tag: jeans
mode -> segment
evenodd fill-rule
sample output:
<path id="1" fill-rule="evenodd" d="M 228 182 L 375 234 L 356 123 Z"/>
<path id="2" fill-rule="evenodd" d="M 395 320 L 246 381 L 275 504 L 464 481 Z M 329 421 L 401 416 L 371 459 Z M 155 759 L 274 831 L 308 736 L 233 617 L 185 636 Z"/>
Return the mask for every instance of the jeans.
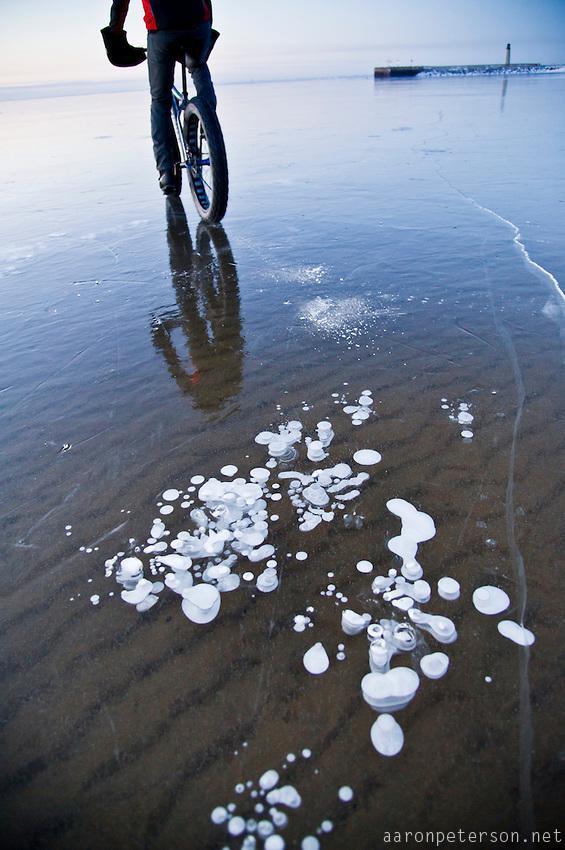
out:
<path id="1" fill-rule="evenodd" d="M 216 97 L 209 69 L 206 63 L 211 43 L 211 27 L 209 23 L 205 23 L 189 31 L 169 30 L 149 31 L 147 54 L 151 101 L 151 127 L 155 160 L 159 172 L 173 168 L 176 156 L 176 141 L 171 119 L 172 97 L 171 91 L 173 86 L 175 65 L 181 48 L 186 45 L 190 47 L 190 52 L 194 59 L 193 63 L 188 68 L 198 96 L 216 109 Z"/>

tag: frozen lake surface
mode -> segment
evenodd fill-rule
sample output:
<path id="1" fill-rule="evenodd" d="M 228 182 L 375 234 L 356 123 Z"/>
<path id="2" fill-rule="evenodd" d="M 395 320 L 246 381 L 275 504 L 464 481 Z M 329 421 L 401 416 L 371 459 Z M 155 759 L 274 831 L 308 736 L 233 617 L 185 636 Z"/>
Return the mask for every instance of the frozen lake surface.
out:
<path id="1" fill-rule="evenodd" d="M 231 168 L 231 203 L 223 228 L 210 232 L 199 226 L 187 191 L 182 202 L 166 202 L 157 191 L 148 128 L 147 95 L 136 92 L 1 102 L 2 174 L 0 441 L 4 466 L 0 510 L 2 581 L 2 801 L 5 848 L 247 848 L 262 847 L 270 829 L 294 849 L 309 835 L 324 848 L 371 850 L 392 830 L 558 828 L 564 789 L 561 707 L 562 575 L 565 223 L 565 75 L 504 79 L 340 80 L 224 86 L 218 91 Z M 140 556 L 153 583 L 164 577 L 156 554 L 141 551 L 195 526 L 188 518 L 204 481 L 240 477 L 263 491 L 268 523 L 256 515 L 247 539 L 275 547 L 269 561 L 229 564 L 242 583 L 234 592 L 193 592 L 186 606 L 168 584 L 145 614 L 121 599 L 115 572 L 123 555 Z M 363 620 L 342 613 L 348 608 L 377 625 L 384 617 L 410 625 L 418 643 L 392 660 L 401 696 L 388 673 L 380 680 L 378 647 L 369 655 Z M 290 422 L 303 425 L 296 459 L 272 469 L 268 485 L 258 472 L 279 449 L 254 438 Z M 334 482 L 277 479 L 287 469 L 304 475 L 349 463 L 358 495 Z M 386 576 L 402 562 L 415 581 L 403 610 Z M 309 533 L 298 528 L 305 515 L 325 516 Z M 395 721 L 374 722 L 389 704 Z"/>

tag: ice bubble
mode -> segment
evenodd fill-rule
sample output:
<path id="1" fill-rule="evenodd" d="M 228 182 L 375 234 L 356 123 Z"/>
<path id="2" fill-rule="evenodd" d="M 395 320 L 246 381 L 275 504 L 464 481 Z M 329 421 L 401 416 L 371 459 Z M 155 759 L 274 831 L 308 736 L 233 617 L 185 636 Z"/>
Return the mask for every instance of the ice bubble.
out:
<path id="1" fill-rule="evenodd" d="M 242 834 L 245 830 L 245 821 L 241 816 L 235 816 L 229 819 L 228 826 L 228 832 L 233 836 L 238 836 Z"/>
<path id="2" fill-rule="evenodd" d="M 163 499 L 166 501 L 174 501 L 178 499 L 181 493 L 176 489 L 169 489 L 163 492 Z"/>
<path id="3" fill-rule="evenodd" d="M 120 563 L 120 573 L 125 578 L 135 578 L 143 571 L 143 563 L 138 557 L 129 557 L 124 559 Z"/>
<path id="4" fill-rule="evenodd" d="M 380 453 L 374 450 L 370 450 L 366 449 L 357 451 L 353 456 L 355 462 L 361 465 L 373 465 L 377 464 L 381 461 L 382 457 Z"/>
<path id="5" fill-rule="evenodd" d="M 121 598 L 127 603 L 136 605 L 143 601 L 151 592 L 153 587 L 152 583 L 146 579 L 141 578 L 138 582 L 135 588 L 131 590 L 123 590 L 121 593 Z"/>
<path id="6" fill-rule="evenodd" d="M 372 642 L 369 648 L 369 664 L 371 672 L 376 673 L 384 673 L 388 671 L 389 664 L 391 655 L 391 651 L 386 640 L 381 638 Z"/>
<path id="7" fill-rule="evenodd" d="M 462 430 L 461 432 L 461 436 L 465 439 L 472 439 L 474 435 L 472 430 Z"/>
<path id="8" fill-rule="evenodd" d="M 274 591 L 277 587 L 279 582 L 275 569 L 268 568 L 258 576 L 256 585 L 258 590 L 264 593 L 268 593 Z"/>
<path id="9" fill-rule="evenodd" d="M 219 825 L 223 823 L 227 820 L 229 816 L 227 810 L 223 807 L 216 807 L 211 814 L 211 820 L 214 824 Z"/>
<path id="10" fill-rule="evenodd" d="M 257 828 L 257 832 L 260 837 L 265 838 L 269 836 L 274 833 L 274 829 L 273 824 L 267 820 L 263 820 L 258 822 Z"/>
<path id="11" fill-rule="evenodd" d="M 171 554 L 173 555 L 159 556 L 157 560 L 159 564 L 163 564 L 171 568 L 176 572 L 184 572 L 191 568 L 192 564 L 192 560 L 190 557 L 177 554 Z"/>
<path id="12" fill-rule="evenodd" d="M 100 600 L 100 596 L 96 594 L 90 597 L 90 601 L 93 606 L 97 606 L 99 604 Z"/>
<path id="13" fill-rule="evenodd" d="M 308 558 L 308 554 L 304 551 L 298 551 L 295 556 L 297 561 L 304 561 Z"/>
<path id="14" fill-rule="evenodd" d="M 269 791 L 277 785 L 279 781 L 279 775 L 277 771 L 273 769 L 270 769 L 263 774 L 259 779 L 259 785 L 261 789 L 265 791 Z"/>
<path id="15" fill-rule="evenodd" d="M 284 850 L 285 846 L 285 842 L 281 835 L 274 834 L 267 837 L 264 844 L 264 850 Z"/>
<path id="16" fill-rule="evenodd" d="M 447 655 L 441 652 L 437 652 L 423 656 L 420 661 L 420 667 L 425 676 L 430 679 L 438 679 L 444 676 L 448 669 L 449 665 L 449 659 Z"/>
<path id="17" fill-rule="evenodd" d="M 391 714 L 381 714 L 373 724 L 371 728 L 371 740 L 374 747 L 381 755 L 392 757 L 396 755 L 402 750 L 404 742 L 404 736 L 400 726 Z"/>
<path id="18" fill-rule="evenodd" d="M 507 620 L 503 620 L 498 623 L 497 627 L 500 634 L 514 642 L 522 646 L 531 646 L 535 641 L 535 635 L 523 626 L 513 621 Z"/>
<path id="19" fill-rule="evenodd" d="M 254 574 L 251 572 L 244 572 L 242 577 L 244 581 L 250 582 L 254 580 Z"/>
<path id="20" fill-rule="evenodd" d="M 373 564 L 367 560 L 362 560 L 356 563 L 356 567 L 359 572 L 366 574 L 372 572 L 373 568 Z"/>
<path id="21" fill-rule="evenodd" d="M 489 615 L 496 615 L 506 610 L 510 604 L 510 600 L 507 594 L 501 589 L 497 587 L 487 585 L 477 588 L 474 592 L 472 597 L 475 608 L 481 613 Z"/>
<path id="22" fill-rule="evenodd" d="M 268 446 L 272 440 L 278 439 L 279 435 L 268 431 L 264 431 L 259 433 L 255 438 L 255 442 L 260 445 Z"/>
<path id="23" fill-rule="evenodd" d="M 320 843 L 318 839 L 314 836 L 307 836 L 302 840 L 301 845 L 301 850 L 320 850 Z"/>
<path id="24" fill-rule="evenodd" d="M 447 644 L 453 643 L 457 638 L 457 632 L 454 624 L 449 618 L 441 616 L 425 613 L 418 609 L 413 608 L 408 613 L 410 618 L 416 625 L 425 630 L 430 632 L 439 642 Z"/>
<path id="25" fill-rule="evenodd" d="M 474 419 L 473 415 L 465 411 L 460 411 L 457 417 L 458 424 L 468 424 L 472 423 Z"/>
<path id="26" fill-rule="evenodd" d="M 343 786 L 338 790 L 338 795 L 339 799 L 343 802 L 349 802 L 353 799 L 354 793 L 352 788 L 348 786 Z"/>
<path id="27" fill-rule="evenodd" d="M 269 479 L 271 472 L 267 469 L 259 467 L 252 469 L 249 476 L 259 483 L 263 484 Z"/>
<path id="28" fill-rule="evenodd" d="M 174 509 L 172 505 L 165 505 L 160 508 L 160 513 L 163 515 L 170 515 L 173 511 Z"/>
<path id="29" fill-rule="evenodd" d="M 287 785 L 270 791 L 267 795 L 267 802 L 271 805 L 284 805 L 290 808 L 296 808 L 300 807 L 302 800 L 298 792 L 293 786 Z"/>
<path id="30" fill-rule="evenodd" d="M 342 612 L 341 623 L 342 629 L 345 634 L 352 636 L 360 633 L 365 630 L 370 622 L 370 615 L 366 614 L 360 615 L 350 609 L 346 609 Z"/>
<path id="31" fill-rule="evenodd" d="M 166 529 L 165 525 L 163 521 L 159 519 L 155 519 L 150 532 L 150 536 L 156 540 L 159 540 L 164 534 Z"/>
<path id="32" fill-rule="evenodd" d="M 182 595 L 184 590 L 193 586 L 193 575 L 189 572 L 182 572 L 180 573 L 170 573 L 165 576 L 165 584 L 168 588 L 181 595 Z"/>
<path id="33" fill-rule="evenodd" d="M 308 672 L 314 675 L 322 674 L 328 670 L 329 666 L 329 657 L 322 643 L 318 642 L 311 647 L 303 656 L 303 662 L 304 666 Z"/>
<path id="34" fill-rule="evenodd" d="M 441 598 L 448 600 L 456 600 L 460 595 L 460 585 L 456 580 L 450 577 L 441 577 L 438 582 L 438 592 Z"/>
<path id="35" fill-rule="evenodd" d="M 220 471 L 221 474 L 226 477 L 231 477 L 235 476 L 238 471 L 238 467 L 234 465 L 229 464 L 222 467 Z"/>
<path id="36" fill-rule="evenodd" d="M 423 575 L 423 570 L 420 564 L 415 560 L 410 560 L 403 564 L 401 571 L 402 575 L 409 580 L 414 581 L 421 579 Z"/>
<path id="37" fill-rule="evenodd" d="M 312 441 L 308 446 L 307 453 L 308 459 L 313 462 L 320 461 L 327 457 L 327 454 L 324 450 L 323 445 L 321 441 Z"/>
<path id="38" fill-rule="evenodd" d="M 323 507 L 329 503 L 330 499 L 325 490 L 317 483 L 313 483 L 303 490 L 303 497 L 312 504 L 318 507 Z"/>
<path id="39" fill-rule="evenodd" d="M 211 622 L 219 613 L 221 602 L 221 597 L 217 588 L 207 584 L 198 584 L 183 591 L 183 596 L 182 609 L 186 617 L 193 622 L 199 624 L 203 624 Z"/>
<path id="40" fill-rule="evenodd" d="M 253 563 L 257 563 L 261 561 L 271 557 L 275 551 L 274 546 L 269 544 L 265 544 L 257 549 L 251 550 L 247 556 L 249 561 Z"/>
<path id="41" fill-rule="evenodd" d="M 224 593 L 233 591 L 239 588 L 241 580 L 239 575 L 232 573 L 223 576 L 218 580 L 217 587 L 220 592 Z"/>
<path id="42" fill-rule="evenodd" d="M 399 710 L 407 705 L 413 698 L 420 684 L 418 674 L 410 668 L 404 667 L 396 667 L 384 673 L 372 672 L 367 674 L 362 678 L 361 686 L 363 697 L 368 704 L 376 710 L 385 710 L 390 711 Z"/>

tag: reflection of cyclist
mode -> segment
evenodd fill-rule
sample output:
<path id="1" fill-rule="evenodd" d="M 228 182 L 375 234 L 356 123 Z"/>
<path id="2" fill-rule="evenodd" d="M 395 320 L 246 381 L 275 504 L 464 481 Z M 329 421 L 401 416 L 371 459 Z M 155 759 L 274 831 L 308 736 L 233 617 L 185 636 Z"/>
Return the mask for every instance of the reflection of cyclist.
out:
<path id="1" fill-rule="evenodd" d="M 151 123 L 154 153 L 159 176 L 159 184 L 165 195 L 177 191 L 174 176 L 175 154 L 175 140 L 170 114 L 172 103 L 171 89 L 173 84 L 175 63 L 182 47 L 188 48 L 191 59 L 189 69 L 198 95 L 215 109 L 216 98 L 207 60 L 218 34 L 212 30 L 212 0 L 143 0 L 148 36 L 147 54 L 151 97 Z M 132 47 L 128 44 L 124 26 L 130 0 L 112 0 L 110 23 L 102 32 L 109 59 L 112 63 L 121 67 L 136 65 L 145 60 L 145 49 Z"/>
<path id="2" fill-rule="evenodd" d="M 220 410 L 227 399 L 236 396 L 241 388 L 243 367 L 244 345 L 241 322 L 239 288 L 236 267 L 227 236 L 221 227 L 208 228 L 201 223 L 196 232 L 197 252 L 194 251 L 186 217 L 182 203 L 178 197 L 170 196 L 167 200 L 167 231 L 172 279 L 178 309 L 165 311 L 152 322 L 153 343 L 165 359 L 170 373 L 183 393 L 191 395 L 199 408 L 210 412 Z M 186 344 L 186 355 L 181 357 L 174 342 L 178 340 L 177 329 L 183 330 Z"/>

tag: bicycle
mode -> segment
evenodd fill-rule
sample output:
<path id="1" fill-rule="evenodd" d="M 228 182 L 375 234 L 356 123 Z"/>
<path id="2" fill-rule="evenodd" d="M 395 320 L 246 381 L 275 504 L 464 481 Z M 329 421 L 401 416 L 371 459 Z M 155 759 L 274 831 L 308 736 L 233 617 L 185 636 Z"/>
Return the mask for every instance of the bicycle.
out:
<path id="1" fill-rule="evenodd" d="M 215 110 L 197 96 L 189 99 L 187 88 L 187 64 L 191 63 L 190 53 L 183 53 L 179 59 L 182 69 L 182 93 L 173 84 L 172 119 L 176 140 L 178 160 L 175 166 L 176 194 L 181 195 L 183 170 L 187 175 L 193 200 L 198 213 L 203 221 L 209 224 L 218 224 L 226 213 L 229 188 L 228 163 L 222 129 Z"/>

